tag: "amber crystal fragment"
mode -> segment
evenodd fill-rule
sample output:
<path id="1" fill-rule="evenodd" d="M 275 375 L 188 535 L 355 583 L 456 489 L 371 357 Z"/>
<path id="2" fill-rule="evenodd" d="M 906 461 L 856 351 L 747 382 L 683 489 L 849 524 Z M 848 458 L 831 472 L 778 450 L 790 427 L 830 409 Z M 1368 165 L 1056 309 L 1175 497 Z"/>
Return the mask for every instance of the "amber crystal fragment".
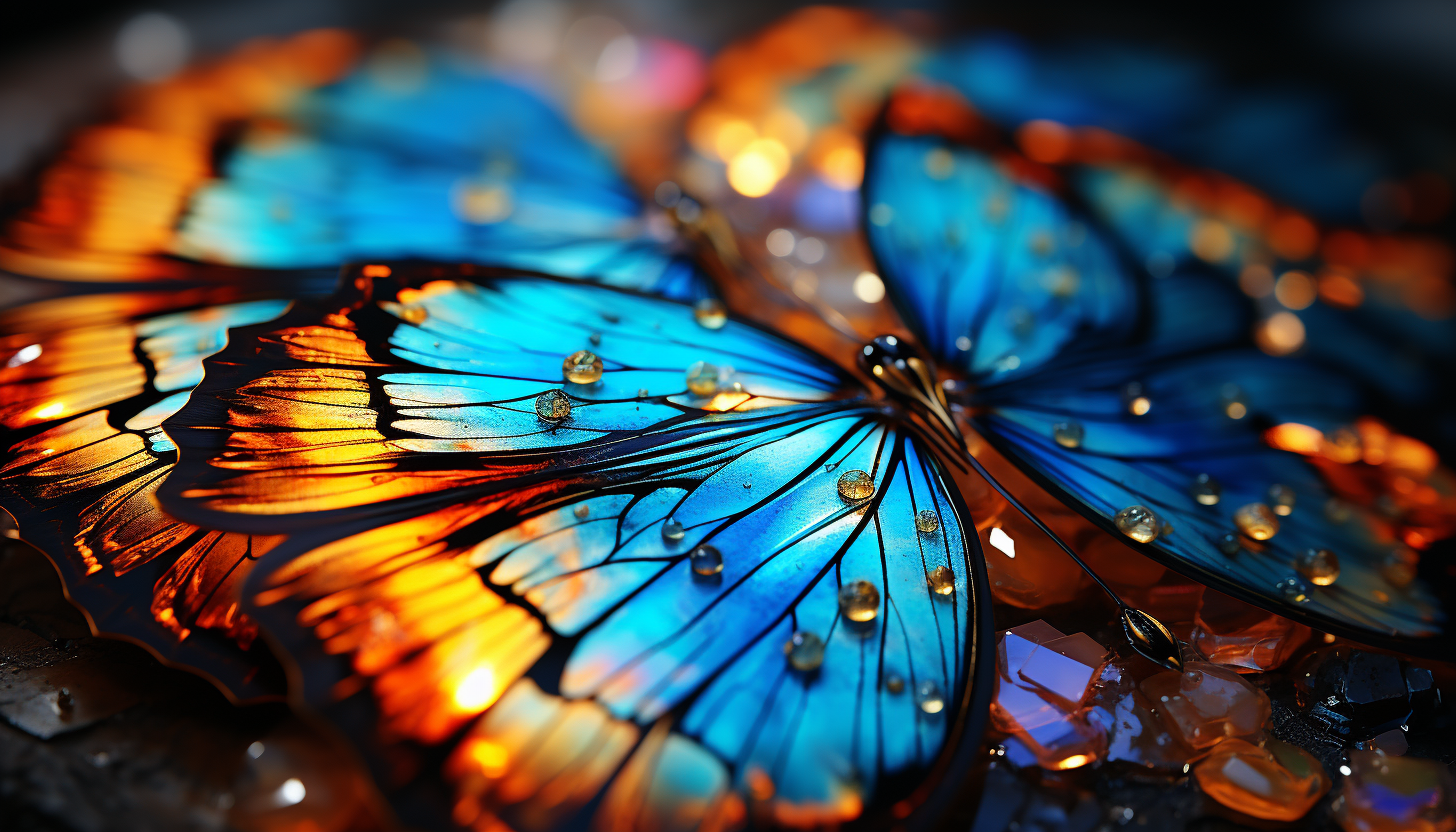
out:
<path id="1" fill-rule="evenodd" d="M 1388 756 L 1377 751 L 1352 751 L 1349 758 L 1350 775 L 1345 776 L 1342 793 L 1333 806 L 1336 819 L 1346 832 L 1451 832 L 1456 829 L 1456 783 L 1446 766 L 1438 761 Z"/>
<path id="2" fill-rule="evenodd" d="M 1226 740 L 1213 747 L 1211 753 L 1195 767 L 1194 774 L 1203 792 L 1223 805 L 1243 814 L 1267 820 L 1289 822 L 1303 817 L 1330 788 L 1330 781 L 1318 761 L 1304 750 L 1277 740 L 1269 740 L 1264 747 L 1237 738 Z"/>
<path id="3" fill-rule="evenodd" d="M 1205 590 L 1195 616 L 1191 640 L 1195 648 L 1212 663 L 1228 667 L 1242 673 L 1270 671 L 1286 663 L 1308 639 L 1311 633 L 1310 628 L 1211 590 Z"/>
<path id="4" fill-rule="evenodd" d="M 1194 752 L 1164 725 L 1150 702 L 1121 660 L 1115 660 L 1104 665 L 1089 701 L 1088 720 L 1104 729 L 1108 737 L 1105 761 L 1119 762 L 1171 774 L 1182 773 L 1183 766 L 1194 757 Z"/>
<path id="5" fill-rule="evenodd" d="M 991 712 L 994 727 L 1012 736 L 1035 757 L 1037 765 L 1053 770 L 1075 768 L 1101 758 L 1105 750 L 1106 738 L 1102 727 L 1086 720 L 1084 703 L 1105 657 L 1105 649 L 1084 634 L 1065 635 L 1041 620 L 1005 631 L 998 641 L 996 693 Z"/>
<path id="6" fill-rule="evenodd" d="M 1271 704 L 1266 694 L 1246 681 L 1231 669 L 1205 662 L 1189 662 L 1182 671 L 1167 671 L 1145 679 L 1140 687 L 1168 728 L 1184 742 L 1196 749 L 1204 749 L 1230 737 L 1251 737 L 1261 732 L 1271 713 Z"/>

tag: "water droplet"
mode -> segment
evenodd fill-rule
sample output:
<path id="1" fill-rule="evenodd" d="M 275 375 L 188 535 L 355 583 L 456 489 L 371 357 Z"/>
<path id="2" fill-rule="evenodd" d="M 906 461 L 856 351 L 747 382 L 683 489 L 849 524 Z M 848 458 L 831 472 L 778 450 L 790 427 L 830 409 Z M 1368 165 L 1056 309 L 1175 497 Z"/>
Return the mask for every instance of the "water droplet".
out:
<path id="1" fill-rule="evenodd" d="M 1210 474 L 1202 473 L 1195 477 L 1190 490 L 1193 497 L 1199 504 L 1209 506 L 1216 505 L 1221 499 L 1221 486 Z"/>
<path id="2" fill-rule="evenodd" d="M 708 544 L 700 544 L 692 549 L 689 555 L 689 559 L 692 571 L 697 575 L 707 577 L 717 575 L 723 571 L 723 561 L 721 553 L 716 547 Z"/>
<path id="3" fill-rule="evenodd" d="M 971 339 L 968 336 L 962 335 L 956 338 L 955 345 L 958 350 L 962 352 L 967 352 L 971 349 L 972 343 Z"/>
<path id="4" fill-rule="evenodd" d="M 719 371 L 716 366 L 702 361 L 697 361 L 686 370 L 686 380 L 689 391 L 698 396 L 710 396 L 717 391 L 719 380 Z"/>
<path id="5" fill-rule="evenodd" d="M 928 509 L 924 509 L 917 513 L 915 524 L 918 532 L 925 534 L 932 534 L 939 530 L 940 526 L 940 520 L 938 515 L 934 510 Z"/>
<path id="6" fill-rule="evenodd" d="M 602 337 L 600 333 L 593 332 L 589 336 L 589 342 L 594 346 L 600 346 L 602 339 Z"/>
<path id="7" fill-rule="evenodd" d="M 936 147 L 925 154 L 923 162 L 924 169 L 927 175 L 936 180 L 945 180 L 953 173 L 955 165 L 955 158 L 948 149 Z"/>
<path id="8" fill-rule="evenodd" d="M 784 646 L 784 651 L 789 663 L 794 669 L 804 672 L 811 672 L 819 669 L 823 663 L 825 646 L 823 640 L 816 634 L 805 631 L 799 631 L 794 633 Z"/>
<path id="9" fill-rule="evenodd" d="M 845 502 L 852 504 L 863 502 L 873 496 L 875 488 L 874 483 L 869 474 L 862 470 L 854 469 L 843 473 L 838 480 L 838 493 Z"/>
<path id="10" fill-rule="evenodd" d="M 1337 497 L 1330 497 L 1326 502 L 1324 508 L 1324 515 L 1329 522 L 1339 525 L 1348 522 L 1353 515 L 1353 508 L 1350 503 Z"/>
<path id="11" fill-rule="evenodd" d="M 1052 435 L 1057 444 L 1065 448 L 1072 449 L 1081 447 L 1085 437 L 1085 428 L 1081 423 L 1073 421 L 1059 422 L 1053 426 Z"/>
<path id="12" fill-rule="evenodd" d="M 874 584 L 864 580 L 855 580 L 841 586 L 838 593 L 838 602 L 841 614 L 850 621 L 862 623 L 872 621 L 877 617 L 881 600 L 879 591 Z"/>
<path id="13" fill-rule="evenodd" d="M 1129 413 L 1136 416 L 1146 415 L 1151 410 L 1151 400 L 1145 393 L 1143 385 L 1139 382 L 1131 382 L 1124 387 L 1123 394 L 1124 405 Z"/>
<path id="14" fill-rule="evenodd" d="M 674 542 L 681 541 L 685 535 L 685 530 L 684 526 L 673 518 L 669 517 L 662 526 L 661 535 L 665 541 Z"/>
<path id="15" fill-rule="evenodd" d="M 570 401 L 566 394 L 558 389 L 552 389 L 538 396 L 535 402 L 536 413 L 541 420 L 554 423 L 563 421 L 569 417 L 572 409 Z"/>
<path id="16" fill-rule="evenodd" d="M 1415 580 L 1419 558 L 1418 554 L 1412 549 L 1403 545 L 1398 545 L 1385 555 L 1380 568 L 1381 574 L 1390 585 L 1398 589 L 1403 589 L 1407 587 Z"/>
<path id="17" fill-rule="evenodd" d="M 1262 503 L 1252 503 L 1240 507 L 1234 514 L 1234 521 L 1240 532 L 1251 539 L 1261 541 L 1270 539 L 1278 532 L 1279 522 L 1273 511 L 1266 505 Z"/>
<path id="18" fill-rule="evenodd" d="M 1150 509 L 1141 505 L 1132 505 L 1118 512 L 1114 518 L 1114 525 L 1121 532 L 1132 539 L 1144 543 L 1148 543 L 1156 539 L 1161 530 L 1162 524 L 1160 518 Z"/>
<path id="19" fill-rule="evenodd" d="M 418 306 L 411 305 L 402 307 L 400 311 L 400 317 L 404 320 L 412 324 L 422 324 L 429 318 L 428 313 L 425 308 Z"/>
<path id="20" fill-rule="evenodd" d="M 940 687 L 936 682 L 927 679 L 916 686 L 916 702 L 922 712 L 928 715 L 937 714 L 944 710 L 945 704 L 944 696 Z"/>
<path id="21" fill-rule="evenodd" d="M 898 695 L 904 691 L 905 687 L 905 683 L 904 678 L 896 674 L 891 674 L 885 677 L 885 688 L 889 693 Z"/>
<path id="22" fill-rule="evenodd" d="M 1220 538 L 1217 544 L 1220 551 L 1227 556 L 1232 557 L 1237 555 L 1242 551 L 1243 546 L 1238 536 L 1232 533 L 1225 533 Z"/>
<path id="23" fill-rule="evenodd" d="M 562 363 L 562 375 L 565 380 L 577 384 L 591 384 L 600 380 L 603 372 L 603 362 L 598 356 L 588 350 L 579 350 L 566 357 Z"/>
<path id="24" fill-rule="evenodd" d="M 1308 601 L 1310 596 L 1310 590 L 1303 580 L 1296 577 L 1289 577 L 1277 583 L 1276 588 L 1283 596 L 1287 600 L 1293 603 L 1304 603 Z"/>
<path id="25" fill-rule="evenodd" d="M 727 321 L 726 310 L 721 301 L 711 298 L 705 298 L 698 301 L 694 307 L 694 317 L 697 323 L 706 329 L 715 330 L 722 328 Z"/>
<path id="26" fill-rule="evenodd" d="M 587 504 L 583 503 L 574 507 L 573 512 L 574 516 L 579 519 L 585 519 L 589 516 L 590 510 Z"/>
<path id="27" fill-rule="evenodd" d="M 1296 560 L 1295 567 L 1300 573 L 1312 583 L 1318 586 L 1328 586 L 1334 584 L 1340 573 L 1340 564 L 1337 556 L 1328 549 L 1318 549 L 1310 548 Z"/>
<path id="28" fill-rule="evenodd" d="M 929 587 L 936 595 L 951 595 L 955 591 L 954 580 L 954 572 L 947 566 L 937 566 L 927 574 L 927 583 Z"/>
<path id="29" fill-rule="evenodd" d="M 1280 484 L 1275 484 L 1270 487 L 1268 494 L 1269 502 L 1274 513 L 1280 516 L 1287 516 L 1291 514 L 1295 504 L 1295 492 L 1291 487 Z"/>

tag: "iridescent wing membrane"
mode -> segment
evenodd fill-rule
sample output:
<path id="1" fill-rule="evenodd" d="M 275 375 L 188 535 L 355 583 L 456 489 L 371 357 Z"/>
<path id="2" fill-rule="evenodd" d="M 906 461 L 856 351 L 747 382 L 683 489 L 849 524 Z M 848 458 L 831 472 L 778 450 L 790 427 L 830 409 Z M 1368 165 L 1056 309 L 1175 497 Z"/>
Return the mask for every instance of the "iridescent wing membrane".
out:
<path id="1" fill-rule="evenodd" d="M 705 296 L 706 286 L 688 262 L 663 249 L 673 230 L 665 218 L 653 225 L 646 207 L 601 151 L 587 142 L 547 103 L 520 87 L 437 56 L 422 61 L 408 84 L 370 65 L 332 86 L 304 96 L 291 115 L 292 130 L 261 123 L 247 134 L 226 160 L 223 177 L 198 190 L 176 240 L 179 254 L 264 268 L 330 265 L 353 260 L 417 258 L 496 263 L 603 281 L 685 298 Z"/>
<path id="2" fill-rule="evenodd" d="M 963 766 L 983 708 L 987 616 L 978 545 L 944 470 L 914 429 L 825 360 L 738 320 L 699 322 L 690 306 L 597 286 L 482 270 L 398 267 L 392 279 L 358 280 L 341 297 L 245 332 L 210 363 L 203 388 L 166 427 L 184 449 L 182 467 L 163 489 L 162 502 L 181 517 L 221 528 L 287 533 L 248 581 L 249 607 L 295 662 L 307 701 L 354 730 L 405 814 L 424 810 L 428 778 L 392 775 L 404 759 L 414 772 L 444 765 L 460 825 L 536 829 L 582 823 L 603 797 L 598 822 L 716 827 L 749 814 L 788 823 L 827 823 L 883 811 L 956 748 Z"/>
<path id="3" fill-rule="evenodd" d="M 0 463 L 0 504 L 16 518 L 22 536 L 46 552 L 59 568 L 70 596 L 86 611 L 95 629 L 141 642 L 163 659 L 201 669 L 237 698 L 283 694 L 283 680 L 277 663 L 257 639 L 257 625 L 241 611 L 239 591 L 251 565 L 277 539 L 203 530 L 165 515 L 153 503 L 154 492 L 175 463 L 176 450 L 159 425 L 182 405 L 202 376 L 202 358 L 223 347 L 230 327 L 261 322 L 282 313 L 289 302 L 234 288 L 88 295 L 45 301 L 5 312 L 0 318 L 0 388 L 4 393 L 0 414 L 10 444 Z"/>
<path id="4" fill-rule="evenodd" d="M 1391 525 L 1376 514 L 1341 504 L 1305 459 L 1266 444 L 1264 429 L 1289 422 L 1328 432 L 1356 417 L 1362 400 L 1349 380 L 1299 360 L 1267 356 L 1245 345 L 1249 310 L 1222 282 L 1183 271 L 1159 280 L 1141 280 L 1097 227 L 1053 205 L 1054 196 L 1011 176 L 987 154 L 937 138 L 885 134 L 873 148 L 866 183 L 869 238 L 894 300 L 930 351 L 965 377 L 975 425 L 995 446 L 1073 506 L 1107 529 L 1128 535 L 1143 552 L 1214 587 L 1324 629 L 1369 642 L 1400 642 L 1405 648 L 1438 652 L 1446 617 L 1431 585 L 1397 578 L 1386 567 L 1399 542 Z M 1139 526 L 1118 514 L 1133 505 L 1152 509 L 1162 520 Z M 1327 567 L 1322 550 L 1338 557 L 1337 577 Z"/>

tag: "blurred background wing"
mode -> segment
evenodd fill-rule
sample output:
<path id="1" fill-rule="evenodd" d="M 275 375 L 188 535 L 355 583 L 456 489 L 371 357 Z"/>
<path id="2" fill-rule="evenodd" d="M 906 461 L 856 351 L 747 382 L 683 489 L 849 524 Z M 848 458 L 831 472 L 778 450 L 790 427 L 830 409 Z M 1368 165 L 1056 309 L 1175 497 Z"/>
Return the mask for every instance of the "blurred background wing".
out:
<path id="1" fill-rule="evenodd" d="M 255 46 L 138 89 L 122 101 L 117 120 L 78 131 L 61 157 L 39 174 L 37 199 L 8 226 L 0 264 L 19 274 L 77 280 L 144 280 L 184 276 L 188 265 L 176 257 L 213 264 L 262 268 L 332 267 L 353 260 L 414 258 L 493 263 L 581 277 L 693 299 L 709 295 L 707 279 L 675 251 L 673 221 L 641 200 L 603 151 L 586 141 L 544 97 L 472 63 L 402 41 L 388 41 L 359 62 L 359 45 L 351 35 L 325 29 Z"/>
<path id="2" fill-rule="evenodd" d="M 984 608 L 978 548 L 943 472 L 920 442 L 855 393 L 851 382 L 815 355 L 737 321 L 703 320 L 691 307 L 603 288 L 500 274 L 430 280 L 431 269 L 399 267 L 390 279 L 365 280 L 317 314 L 304 310 L 256 329 L 210 363 L 205 391 L 168 425 L 188 453 L 162 500 L 182 517 L 290 534 L 249 582 L 250 609 L 298 664 L 308 701 L 348 727 L 377 767 L 405 758 L 422 774 L 441 764 L 456 790 L 458 820 L 484 828 L 500 820 L 532 830 L 585 821 L 582 807 L 606 788 L 596 823 L 611 825 L 683 810 L 827 824 L 886 809 L 882 781 L 932 766 L 977 719 Z M 402 812 L 423 811 L 427 778 L 407 777 L 393 795 Z M 596 359 L 574 358 L 581 382 L 563 381 L 562 359 L 580 348 Z"/>

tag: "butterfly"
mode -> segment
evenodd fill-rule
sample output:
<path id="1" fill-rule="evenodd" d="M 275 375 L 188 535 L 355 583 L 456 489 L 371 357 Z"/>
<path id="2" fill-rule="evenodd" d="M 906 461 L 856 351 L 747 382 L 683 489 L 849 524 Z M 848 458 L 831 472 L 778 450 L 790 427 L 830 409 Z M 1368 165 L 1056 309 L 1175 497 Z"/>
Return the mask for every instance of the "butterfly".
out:
<path id="1" fill-rule="evenodd" d="M 1143 279 L 1090 216 L 1075 220 L 1052 198 L 1029 198 L 991 153 L 931 135 L 903 135 L 889 130 L 872 151 L 865 187 L 870 244 L 898 307 L 938 365 L 958 371 L 962 384 L 957 396 L 980 434 L 1068 504 L 1164 564 L 1219 590 L 1322 629 L 1359 640 L 1438 654 L 1445 619 L 1440 587 L 1392 567 L 1408 563 L 1398 524 L 1341 500 L 1314 465 L 1268 440 L 1266 430 L 1335 435 L 1365 407 L 1365 394 L 1350 376 L 1313 361 L 1268 356 L 1248 344 L 1250 309 L 1226 282 L 1185 265 L 1164 278 Z"/>
<path id="2" fill-rule="evenodd" d="M 495 817 L 537 829 L 566 823 L 600 799 L 631 816 L 663 818 L 679 812 L 708 824 L 753 812 L 778 821 L 843 820 L 895 810 L 878 796 L 881 783 L 939 769 L 964 770 L 989 692 L 989 617 L 979 546 L 946 466 L 955 464 L 944 430 L 915 422 L 829 362 L 778 336 L 733 319 L 701 319 L 691 306 L 635 293 L 502 270 L 398 266 L 390 278 L 351 281 L 330 301 L 241 332 L 212 362 L 191 407 L 167 424 L 185 460 L 162 497 L 169 513 L 214 528 L 274 530 L 286 537 L 250 577 L 248 610 L 284 643 L 310 704 L 358 732 L 376 767 L 441 768 L 452 787 L 456 821 L 467 826 Z M 419 810 L 428 777 L 395 790 L 394 805 Z M 940 807 L 901 786 L 900 813 Z M 549 730 L 570 713 L 590 728 Z M 294 344 L 298 332 L 312 333 L 308 349 Z"/>

